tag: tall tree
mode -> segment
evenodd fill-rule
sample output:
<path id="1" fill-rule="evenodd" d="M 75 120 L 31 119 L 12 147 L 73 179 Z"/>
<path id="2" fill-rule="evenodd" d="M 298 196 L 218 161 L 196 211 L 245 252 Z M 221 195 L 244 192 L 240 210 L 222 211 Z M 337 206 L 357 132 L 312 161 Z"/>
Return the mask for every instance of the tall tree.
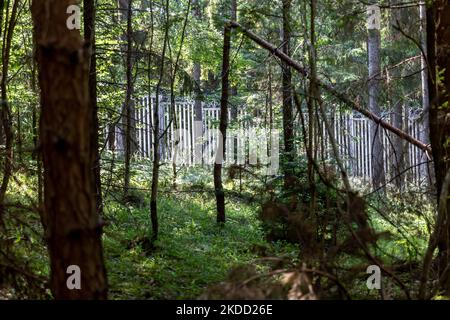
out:
<path id="1" fill-rule="evenodd" d="M 284 140 L 284 148 L 285 160 L 286 162 L 283 169 L 284 175 L 285 187 L 289 187 L 293 185 L 293 180 L 292 165 L 294 161 L 294 131 L 293 116 L 292 76 L 291 67 L 286 63 L 282 61 L 282 112 Z M 292 0 L 282 0 L 282 52 L 288 56 L 290 56 L 291 38 L 291 32 L 290 19 L 292 7 L 291 8 Z"/>
<path id="2" fill-rule="evenodd" d="M 132 146 L 133 141 L 132 136 L 134 124 L 133 122 L 134 115 L 132 103 L 133 103 L 132 98 L 134 86 L 133 85 L 133 78 L 132 74 L 133 66 L 133 30 L 132 26 L 133 8 L 133 0 L 126 0 L 122 5 L 126 5 L 126 25 L 127 23 L 126 35 L 126 91 L 124 107 L 124 114 L 125 146 L 124 184 L 124 196 L 127 196 L 129 191 L 131 158 L 133 149 Z"/>
<path id="3" fill-rule="evenodd" d="M 160 121 L 160 94 L 165 70 L 164 66 L 169 37 L 170 15 L 169 10 L 169 0 L 165 0 L 164 10 L 165 18 L 163 47 L 161 56 L 161 60 L 159 68 L 159 77 L 156 89 L 156 102 L 154 106 L 153 115 L 154 120 L 153 125 L 153 161 L 151 189 L 150 211 L 153 235 L 152 233 L 152 240 L 156 240 L 158 237 L 159 226 L 158 221 L 158 208 L 157 204 L 159 183 L 160 163 L 161 157 L 160 148 L 160 144 L 162 137 L 162 133 Z"/>
<path id="4" fill-rule="evenodd" d="M 379 28 L 371 23 L 369 23 L 368 30 L 368 39 L 367 43 L 369 76 L 368 87 L 369 111 L 376 115 L 380 116 L 379 98 L 380 94 L 380 89 L 381 67 L 380 56 L 381 36 Z M 382 137 L 381 132 L 382 128 L 375 122 L 371 122 L 370 128 L 372 144 L 372 152 L 371 156 L 372 160 L 372 182 L 375 189 L 385 184 L 385 175 L 383 155 Z M 377 17 L 375 12 L 369 12 L 369 15 L 374 15 L 374 19 L 379 19 L 382 17 Z M 375 10 L 376 12 L 375 6 L 371 6 L 371 11 Z"/>
<path id="5" fill-rule="evenodd" d="M 238 114 L 238 107 L 236 103 L 237 102 L 235 102 L 231 104 L 230 116 L 230 123 L 234 125 L 235 125 L 237 120 Z M 238 20 L 238 5 L 237 0 L 231 0 L 231 20 L 237 22 Z M 234 150 L 230 150 L 229 154 L 226 156 L 230 157 L 230 161 L 237 161 L 237 157 L 238 139 L 239 138 L 235 137 L 233 142 Z M 237 85 L 232 85 L 231 88 L 230 92 L 231 96 L 236 97 L 238 96 L 238 89 Z M 231 30 L 232 37 L 235 31 Z"/>
<path id="6" fill-rule="evenodd" d="M 39 83 L 41 90 L 41 123 L 40 128 L 41 146 L 44 169 L 44 223 L 51 265 L 51 273 L 50 286 L 54 297 L 58 299 L 105 299 L 107 295 L 107 281 L 104 263 L 101 237 L 102 231 L 102 223 L 97 212 L 95 194 L 92 182 L 91 132 L 93 123 L 91 106 L 89 102 L 89 71 L 90 55 L 78 30 L 69 30 L 66 24 L 68 16 L 64 14 L 69 6 L 78 4 L 75 0 L 32 1 L 32 11 L 37 62 L 39 71 Z M 81 290 L 70 290 L 67 285 L 68 270 L 72 266 L 77 266 L 81 272 Z"/>
<path id="7" fill-rule="evenodd" d="M 83 4 L 84 6 L 84 38 L 89 47 L 90 53 L 89 84 L 89 99 L 90 109 L 92 113 L 92 121 L 91 136 L 90 140 L 91 144 L 91 155 L 93 167 L 92 170 L 92 174 L 93 184 L 96 196 L 96 204 L 99 215 L 102 213 L 102 201 L 101 180 L 99 146 L 98 140 L 99 138 L 99 125 L 97 99 L 97 64 L 95 42 L 96 44 L 95 19 L 96 17 L 95 0 L 84 0 Z"/>
<path id="8" fill-rule="evenodd" d="M 317 148 L 319 144 L 317 142 L 317 125 L 315 116 L 319 100 L 319 89 L 317 85 L 317 55 L 316 40 L 315 25 L 317 9 L 317 2 L 314 0 L 310 0 L 310 33 L 309 38 L 310 42 L 309 55 L 309 66 L 311 74 L 308 91 L 308 152 L 308 179 L 311 196 L 310 205 L 310 212 L 314 214 L 316 207 L 316 196 L 317 198 L 315 175 L 313 166 L 313 162 L 315 162 L 317 157 Z M 307 10 L 305 5 L 305 16 Z"/>
<path id="9" fill-rule="evenodd" d="M 231 37 L 231 27 L 227 24 L 224 29 L 223 55 L 222 56 L 222 71 L 221 76 L 222 80 L 220 112 L 220 117 L 219 128 L 220 134 L 218 143 L 219 143 L 214 166 L 214 182 L 217 210 L 217 223 L 225 223 L 226 219 L 225 206 L 225 197 L 222 180 L 222 170 L 225 151 L 226 137 L 228 122 L 228 102 L 230 85 L 229 87 L 230 59 Z"/>
<path id="10" fill-rule="evenodd" d="M 450 43 L 450 2 L 446 0 L 436 0 L 427 8 L 427 19 L 428 24 L 427 29 L 428 47 L 429 79 L 430 109 L 429 115 L 430 137 L 434 161 L 437 193 L 440 198 L 440 210 L 441 218 L 437 222 L 437 246 L 439 250 L 439 267 L 440 285 L 446 295 L 450 295 L 450 196 L 450 142 L 449 144 L 450 130 L 450 59 L 448 59 Z"/>
<path id="11" fill-rule="evenodd" d="M 194 137 L 201 137 L 203 133 L 203 127 L 201 124 L 203 120 L 202 108 L 202 104 L 201 71 L 201 65 L 199 61 L 194 61 L 193 69 L 194 91 L 195 98 L 194 107 L 194 119 L 196 123 L 194 130 L 196 130 Z M 202 21 L 202 13 L 200 4 L 200 0 L 192 0 L 192 7 L 194 16 L 198 23 Z M 201 141 L 195 141 L 195 153 L 196 163 L 201 163 L 202 153 L 203 155 L 202 145 Z"/>
<path id="12" fill-rule="evenodd" d="M 404 104 L 406 102 L 404 98 L 405 95 L 402 87 L 392 90 L 393 83 L 392 83 L 388 67 L 386 70 L 388 101 L 393 104 L 391 106 L 393 113 L 393 125 L 399 129 L 404 130 L 404 123 L 407 116 L 407 111 Z M 398 189 L 402 190 L 406 176 L 402 173 L 406 166 L 407 146 L 403 140 L 397 136 L 392 137 L 393 153 L 390 157 L 390 165 L 394 174 L 392 175 L 396 177 L 395 182 Z M 403 27 L 401 24 L 408 13 L 407 8 L 402 8 L 400 5 L 403 0 L 391 0 L 390 4 L 392 8 L 390 11 L 390 24 L 391 42 L 400 42 L 404 37 L 400 31 Z"/>
<path id="13" fill-rule="evenodd" d="M 427 54 L 428 50 L 427 45 L 427 32 L 426 34 L 427 25 L 426 6 L 425 2 L 421 2 L 419 6 L 420 29 L 420 33 L 421 57 L 421 76 L 422 98 L 422 124 L 421 141 L 427 144 L 431 143 L 430 142 L 429 121 L 429 115 L 430 101 L 429 95 L 428 80 L 429 72 L 427 62 Z M 431 182 L 431 179 L 433 179 L 433 175 L 428 165 L 421 165 L 423 176 L 428 178 L 428 182 Z M 429 159 L 424 152 L 422 159 L 422 161 L 426 161 Z"/>
<path id="14" fill-rule="evenodd" d="M 179 64 L 184 44 L 185 39 L 186 29 L 189 19 L 189 15 L 191 8 L 191 0 L 188 0 L 187 8 L 184 20 L 181 34 L 180 45 L 178 51 L 176 55 L 175 62 L 170 64 L 170 105 L 171 123 L 173 123 L 173 128 L 175 132 L 174 143 L 175 147 L 172 165 L 173 177 L 173 187 L 176 191 L 177 185 L 177 156 L 178 156 L 177 152 L 181 134 L 180 135 L 176 112 L 175 83 L 179 67 Z M 170 60 L 174 59 L 173 58 L 170 49 Z M 165 128 L 163 132 L 166 132 Z M 195 110 L 195 104 L 194 107 Z"/>
<path id="15" fill-rule="evenodd" d="M 8 16 L 9 10 L 9 1 L 6 2 L 6 16 L 3 13 L 5 3 L 3 1 L 0 5 L 0 10 L 2 10 L 0 24 L 1 26 L 4 18 L 5 27 L 0 31 L 3 31 L 2 36 L 1 66 L 0 95 L 0 125 L 3 129 L 3 135 L 0 129 L 0 136 L 5 135 L 5 152 L 3 168 L 3 178 L 0 187 L 0 225 L 2 221 L 3 206 L 10 178 L 12 173 L 13 155 L 13 143 L 14 139 L 12 121 L 12 115 L 8 100 L 8 94 L 7 90 L 9 67 L 13 34 L 17 23 L 19 4 L 21 0 L 14 0 L 11 12 Z"/>

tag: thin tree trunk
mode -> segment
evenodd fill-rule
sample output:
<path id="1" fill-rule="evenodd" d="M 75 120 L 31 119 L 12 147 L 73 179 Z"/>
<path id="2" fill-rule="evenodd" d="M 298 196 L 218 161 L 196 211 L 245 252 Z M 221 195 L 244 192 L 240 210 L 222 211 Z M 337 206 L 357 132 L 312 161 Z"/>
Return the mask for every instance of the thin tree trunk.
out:
<path id="1" fill-rule="evenodd" d="M 422 49 L 421 58 L 421 68 L 422 104 L 422 110 L 423 114 L 421 120 L 421 124 L 422 128 L 420 138 L 426 145 L 430 143 L 429 117 L 430 101 L 428 83 L 428 78 L 427 51 L 428 53 L 427 44 L 427 32 L 426 34 L 427 27 L 426 6 L 424 2 L 421 2 L 419 9 L 420 25 L 420 41 Z M 428 164 L 421 166 L 421 176 L 426 178 L 426 182 L 432 185 L 433 173 Z M 424 154 L 421 159 L 421 162 L 426 162 L 428 159 L 426 155 Z"/>
<path id="2" fill-rule="evenodd" d="M 0 104 L 1 108 L 0 113 L 0 118 L 3 128 L 3 132 L 5 136 L 5 152 L 2 182 L 0 186 L 0 225 L 2 221 L 3 211 L 3 207 L 9 182 L 12 173 L 13 155 L 13 143 L 14 137 L 12 125 L 12 114 L 9 106 L 7 90 L 9 66 L 13 33 L 17 22 L 17 16 L 18 12 L 19 0 L 14 0 L 12 7 L 11 15 L 5 17 L 5 24 L 7 25 L 4 30 L 3 36 L 2 55 L 2 75 L 0 83 Z"/>
<path id="3" fill-rule="evenodd" d="M 69 5 L 76 4 L 74 0 L 50 0 L 46 1 L 33 1 L 31 8 L 34 26 L 34 34 L 36 46 L 36 58 L 39 69 L 39 82 L 41 90 L 41 105 L 42 109 L 40 131 L 44 169 L 44 197 L 46 234 L 51 264 L 51 273 L 50 286 L 55 299 L 105 299 L 107 295 L 107 281 L 104 263 L 101 237 L 103 225 L 96 210 L 95 190 L 92 183 L 91 130 L 93 121 L 89 101 L 89 53 L 85 48 L 82 38 L 77 30 L 70 31 L 66 25 L 67 16 L 63 14 Z M 69 290 L 67 284 L 68 276 L 67 271 L 69 266 L 79 266 L 81 273 L 81 290 Z"/>
<path id="4" fill-rule="evenodd" d="M 126 58 L 126 89 L 125 106 L 124 104 L 125 112 L 125 153 L 124 176 L 124 197 L 128 196 L 130 181 L 130 170 L 132 151 L 132 114 L 132 101 L 133 87 L 132 70 L 133 66 L 132 57 L 132 37 L 133 33 L 132 24 L 132 10 L 133 0 L 128 0 L 127 7 L 127 24 L 126 41 L 127 45 Z"/>
<path id="5" fill-rule="evenodd" d="M 43 205 L 43 187 L 42 174 L 43 176 L 42 167 L 42 161 L 41 152 L 39 152 L 40 145 L 40 141 L 38 130 L 38 115 L 39 111 L 38 110 L 39 106 L 33 103 L 32 108 L 32 123 L 33 145 L 34 150 L 33 153 L 35 162 L 36 160 L 37 170 L 37 175 L 38 183 L 37 187 L 38 201 L 39 208 L 42 209 Z M 34 60 L 30 62 L 31 74 L 30 73 L 31 81 L 31 89 L 34 95 L 38 95 L 39 93 L 37 89 L 36 65 L 36 63 Z M 33 56 L 35 53 L 35 45 L 33 42 Z M 44 221 L 41 216 L 42 224 Z M 44 224 L 44 230 L 47 228 Z"/>
<path id="6" fill-rule="evenodd" d="M 173 179 L 173 187 L 175 191 L 177 188 L 177 183 L 176 185 L 177 177 L 177 157 L 178 145 L 180 141 L 180 137 L 179 126 L 177 119 L 175 101 L 175 81 L 179 66 L 179 62 L 184 43 L 187 24 L 189 19 L 189 15 L 191 4 L 191 0 L 189 0 L 183 25 L 180 42 L 180 45 L 172 72 L 171 77 L 170 89 L 171 97 L 171 119 L 173 126 L 174 131 L 177 135 L 175 138 L 175 143 L 174 154 L 172 163 Z"/>
<path id="7" fill-rule="evenodd" d="M 161 137 L 159 108 L 160 106 L 160 92 L 164 74 L 164 63 L 168 41 L 169 31 L 169 0 L 166 0 L 165 5 L 165 12 L 166 18 L 165 27 L 165 31 L 163 47 L 161 58 L 160 70 L 158 83 L 156 89 L 156 101 L 153 112 L 154 116 L 153 131 L 154 138 L 153 163 L 152 175 L 151 192 L 150 208 L 152 228 L 153 233 L 152 238 L 153 241 L 157 240 L 159 228 L 158 221 L 158 209 L 157 204 L 159 180 L 160 158 L 160 141 Z"/>
<path id="8" fill-rule="evenodd" d="M 226 219 L 225 208 L 225 196 L 222 181 L 222 169 L 225 151 L 226 135 L 228 120 L 228 109 L 229 87 L 230 50 L 231 44 L 231 27 L 227 24 L 224 29 L 223 55 L 222 58 L 222 90 L 221 97 L 220 118 L 219 129 L 221 136 L 219 136 L 219 145 L 216 156 L 216 160 L 214 166 L 214 182 L 217 210 L 217 224 L 225 223 Z"/>
<path id="9" fill-rule="evenodd" d="M 203 120 L 202 108 L 201 95 L 201 65 L 198 61 L 194 61 L 193 71 L 194 89 L 195 100 L 194 109 L 194 113 L 195 115 L 194 120 L 198 122 L 202 122 Z M 201 9 L 199 4 L 199 0 L 193 0 L 192 5 L 195 19 L 200 22 L 202 18 Z M 196 157 L 202 154 L 202 150 L 196 150 Z M 199 138 L 203 132 L 199 132 L 194 135 Z M 199 143 L 196 142 L 196 148 L 198 148 Z"/>
<path id="10" fill-rule="evenodd" d="M 294 143 L 292 101 L 292 77 L 291 68 L 287 63 L 283 62 L 282 65 L 282 111 L 284 139 L 284 146 L 285 162 L 283 170 L 284 172 L 284 183 L 286 189 L 293 185 L 293 173 L 291 168 L 294 161 Z M 290 47 L 291 33 L 290 26 L 291 0 L 282 0 L 282 11 L 283 21 L 282 38 L 283 42 L 282 47 L 282 52 L 288 56 L 290 55 Z"/>
<path id="11" fill-rule="evenodd" d="M 376 29 L 368 29 L 368 54 L 369 76 L 368 86 L 369 104 L 369 111 L 376 115 L 380 116 L 379 98 L 380 88 L 381 67 L 380 62 L 380 55 L 381 37 L 380 30 Z M 381 138 L 382 128 L 375 123 L 371 122 L 370 128 L 372 145 L 371 155 L 372 161 L 372 182 L 375 190 L 386 183 L 385 174 L 383 156 L 383 147 Z"/>
<path id="12" fill-rule="evenodd" d="M 311 76 L 309 85 L 308 108 L 308 147 L 310 151 L 312 161 L 308 161 L 308 178 L 311 196 L 310 209 L 311 214 L 314 214 L 316 210 L 316 191 L 315 176 L 313 168 L 313 162 L 315 162 L 317 158 L 317 150 L 318 144 L 314 142 L 314 137 L 318 136 L 317 132 L 316 119 L 314 115 L 317 110 L 318 100 L 318 91 L 317 80 L 316 48 L 315 21 L 316 11 L 317 9 L 315 0 L 310 0 L 310 39 L 309 60 L 309 64 Z"/>
<path id="13" fill-rule="evenodd" d="M 89 46 L 90 54 L 91 58 L 90 62 L 89 81 L 89 102 L 92 113 L 91 144 L 91 154 L 93 166 L 92 170 L 93 184 L 96 196 L 96 202 L 98 214 L 101 215 L 103 210 L 101 184 L 101 173 L 99 147 L 98 138 L 99 140 L 99 125 L 97 99 L 97 67 L 96 50 L 95 46 L 96 42 L 95 21 L 96 15 L 95 4 L 95 0 L 84 0 L 84 36 L 85 40 Z"/>
<path id="14" fill-rule="evenodd" d="M 392 176 L 396 178 L 394 181 L 398 189 L 402 190 L 405 180 L 405 174 L 402 174 L 406 168 L 405 157 L 406 159 L 407 146 L 401 138 L 397 136 L 392 137 L 393 150 L 393 154 L 389 156 L 390 161 L 390 165 L 392 169 Z M 395 103 L 392 107 L 393 111 L 393 125 L 402 130 L 408 129 L 404 125 L 408 110 L 404 105 L 404 98 L 403 100 L 404 93 L 401 88 L 391 91 L 390 84 L 389 70 L 387 67 L 386 72 L 388 97 L 390 102 L 395 101 Z M 400 8 L 391 9 L 390 16 L 391 38 L 392 42 L 398 41 L 404 36 L 396 28 L 397 24 L 404 20 L 408 10 L 400 7 Z M 391 0 L 390 5 L 395 6 L 401 4 L 403 0 Z"/>
<path id="15" fill-rule="evenodd" d="M 233 149 L 235 150 L 228 150 L 230 151 L 227 156 L 230 157 L 230 163 L 237 162 L 238 144 L 238 138 L 234 136 Z M 230 113 L 231 118 L 230 121 L 233 125 L 235 125 L 237 120 L 238 114 L 238 107 L 236 103 L 232 103 Z M 231 0 L 231 20 L 234 21 L 238 21 L 237 12 L 237 0 Z M 238 97 L 238 87 L 236 86 L 232 86 L 230 91 L 230 95 L 234 97 Z M 231 30 L 231 37 L 235 31 Z"/>
<path id="16" fill-rule="evenodd" d="M 201 66 L 200 61 L 194 61 L 193 69 L 194 91 L 195 100 L 194 105 L 194 135 L 195 139 L 194 144 L 194 164 L 203 164 L 203 143 L 202 139 L 203 135 L 203 122 L 202 99 Z M 192 4 L 194 16 L 198 23 L 202 21 L 202 13 L 200 5 L 199 0 L 193 0 Z"/>

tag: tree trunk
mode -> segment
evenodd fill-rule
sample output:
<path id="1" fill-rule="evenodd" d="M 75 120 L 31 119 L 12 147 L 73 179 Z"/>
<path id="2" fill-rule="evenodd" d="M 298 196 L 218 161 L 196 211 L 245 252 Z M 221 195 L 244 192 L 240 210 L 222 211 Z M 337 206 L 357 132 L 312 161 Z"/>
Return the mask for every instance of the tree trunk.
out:
<path id="1" fill-rule="evenodd" d="M 285 188 L 290 188 L 293 184 L 293 173 L 291 168 L 294 161 L 294 142 L 292 100 L 292 79 L 291 68 L 287 63 L 283 62 L 282 65 L 282 102 L 284 142 L 284 146 L 285 162 L 283 167 Z M 283 21 L 282 38 L 283 42 L 282 47 L 282 52 L 288 56 L 290 55 L 290 47 L 291 33 L 290 26 L 291 0 L 282 0 L 282 11 Z"/>
<path id="2" fill-rule="evenodd" d="M 33 158 L 36 162 L 37 170 L 37 194 L 38 204 L 40 209 L 42 209 L 43 203 L 43 193 L 42 168 L 42 164 L 41 153 L 39 152 L 40 140 L 38 132 L 38 112 L 39 106 L 33 102 L 32 109 L 32 124 L 33 146 Z M 38 95 L 37 85 L 36 68 L 36 64 L 33 59 L 30 63 L 30 82 L 31 90 L 33 94 Z M 34 53 L 35 44 L 33 42 L 33 55 Z M 42 223 L 44 221 L 41 214 Z M 44 230 L 47 228 L 44 226 Z"/>
<path id="3" fill-rule="evenodd" d="M 156 101 L 153 112 L 154 118 L 153 129 L 154 143 L 152 176 L 151 191 L 150 208 L 152 228 L 153 233 L 152 238 L 153 241 L 157 240 L 159 228 L 158 219 L 158 209 L 157 204 L 159 181 L 160 159 L 160 142 L 161 136 L 159 106 L 160 108 L 160 92 L 164 74 L 164 64 L 169 37 L 169 0 L 166 0 L 165 5 L 165 14 L 166 16 L 164 40 L 160 66 L 159 78 L 156 89 Z"/>
<path id="4" fill-rule="evenodd" d="M 91 155 L 93 167 L 92 172 L 93 184 L 96 196 L 96 203 L 98 214 L 101 215 L 103 210 L 101 184 L 101 173 L 99 147 L 98 138 L 99 140 L 99 125 L 97 99 L 97 64 L 95 42 L 96 44 L 95 21 L 96 13 L 94 0 L 84 0 L 84 38 L 89 47 L 91 60 L 90 60 L 89 83 L 89 99 L 90 109 L 92 113 L 92 121 L 91 136 L 90 140 L 91 144 Z"/>
<path id="5" fill-rule="evenodd" d="M 428 46 L 429 78 L 430 109 L 429 116 L 430 138 L 434 161 L 436 181 L 437 195 L 445 194 L 443 189 L 448 192 L 450 187 L 444 183 L 446 175 L 450 169 L 450 145 L 448 141 L 450 134 L 450 61 L 449 57 L 450 53 L 450 3 L 446 0 L 435 0 L 432 5 L 427 10 L 427 17 L 428 23 L 427 30 Z M 437 224 L 436 228 L 439 228 L 438 238 L 440 287 L 448 297 L 450 294 L 450 278 L 449 274 L 450 258 L 450 200 L 447 196 L 444 211 L 446 215 L 441 224 Z"/>
<path id="6" fill-rule="evenodd" d="M 393 125 L 398 128 L 404 130 L 404 125 L 403 127 L 405 113 L 408 110 L 404 110 L 404 99 L 401 98 L 405 95 L 401 87 L 392 91 L 391 82 L 390 70 L 387 68 L 385 72 L 386 82 L 387 102 L 393 113 L 392 120 Z M 392 136 L 392 145 L 393 153 L 388 154 L 389 166 L 392 172 L 392 176 L 395 177 L 394 183 L 399 190 L 402 190 L 405 180 L 405 174 L 401 174 L 405 168 L 404 155 L 404 144 L 402 139 L 397 136 Z M 403 13 L 407 11 L 403 8 L 391 8 L 390 11 L 389 21 L 390 29 L 390 41 L 394 42 L 402 39 L 403 35 L 395 28 L 402 20 Z M 394 7 L 401 4 L 402 0 L 389 0 L 389 6 Z M 397 61 L 391 61 L 389 56 L 388 58 L 389 64 L 397 63 Z"/>
<path id="7" fill-rule="evenodd" d="M 217 207 L 217 223 L 225 223 L 226 218 L 225 211 L 225 196 L 222 181 L 222 167 L 225 151 L 226 137 L 226 133 L 228 122 L 228 109 L 229 87 L 230 50 L 231 44 L 231 29 L 229 25 L 226 25 L 224 29 L 224 42 L 223 47 L 222 70 L 221 79 L 222 77 L 222 85 L 221 100 L 219 129 L 221 136 L 219 136 L 219 145 L 216 156 L 216 160 L 214 166 L 214 183 Z"/>
<path id="8" fill-rule="evenodd" d="M 13 155 L 13 141 L 14 139 L 12 123 L 12 116 L 8 100 L 7 88 L 10 56 L 11 52 L 12 39 L 17 20 L 19 0 L 14 0 L 10 16 L 6 16 L 5 23 L 6 26 L 3 34 L 2 57 L 1 56 L 2 74 L 0 84 L 0 92 L 1 90 L 0 99 L 0 118 L 3 129 L 5 148 L 5 154 L 3 168 L 4 169 L 2 182 L 0 186 L 0 225 L 2 221 L 3 207 L 5 198 L 10 178 L 12 173 Z M 3 3 L 0 7 L 3 11 Z M 6 5 L 10 5 L 8 1 Z"/>
<path id="9" fill-rule="evenodd" d="M 316 202 L 317 198 L 316 185 L 313 162 L 315 162 L 317 158 L 318 144 L 314 142 L 314 137 L 319 136 L 315 115 L 317 110 L 319 90 L 317 84 L 317 63 L 316 58 L 317 54 L 316 45 L 315 22 L 316 16 L 317 4 L 315 0 L 310 0 L 310 36 L 309 61 L 310 75 L 308 93 L 308 151 L 309 155 L 308 160 L 308 181 L 311 195 L 310 206 L 310 211 L 313 216 L 316 210 Z"/>
<path id="10" fill-rule="evenodd" d="M 132 73 L 133 64 L 132 57 L 132 37 L 133 33 L 132 24 L 132 10 L 133 0 L 128 0 L 127 7 L 127 13 L 126 17 L 127 21 L 126 44 L 127 49 L 126 54 L 126 94 L 124 107 L 125 111 L 124 113 L 125 133 L 125 151 L 124 178 L 124 197 L 128 196 L 130 180 L 130 169 L 132 153 L 132 132 L 134 127 L 132 119 L 133 118 L 132 105 L 133 84 Z"/>
<path id="11" fill-rule="evenodd" d="M 419 8 L 420 26 L 420 43 L 422 48 L 421 61 L 421 68 L 422 104 L 422 114 L 421 123 L 422 127 L 420 139 L 423 142 L 429 145 L 430 141 L 429 116 L 430 103 L 428 83 L 428 78 L 429 72 L 427 62 L 427 56 L 428 52 L 427 43 L 427 35 L 426 31 L 427 27 L 426 6 L 425 3 L 421 3 Z M 421 176 L 425 178 L 428 184 L 432 185 L 432 181 L 434 177 L 433 171 L 428 164 L 421 166 Z M 421 159 L 421 162 L 425 162 L 428 161 L 427 155 L 424 153 Z"/>
<path id="12" fill-rule="evenodd" d="M 185 39 L 186 30 L 187 24 L 189 20 L 189 15 L 191 7 L 191 0 L 188 0 L 188 4 L 181 34 L 180 45 L 175 61 L 174 65 L 171 63 L 171 69 L 170 98 L 171 120 L 173 124 L 173 129 L 177 135 L 174 142 L 175 146 L 174 154 L 172 163 L 173 179 L 173 187 L 175 191 L 177 188 L 177 158 L 178 146 L 181 139 L 181 135 L 179 131 L 179 125 L 177 119 L 176 111 L 175 90 L 175 82 L 179 67 L 179 63 Z M 163 132 L 166 132 L 165 128 Z"/>
<path id="13" fill-rule="evenodd" d="M 194 61 L 193 72 L 194 87 L 195 103 L 194 105 L 195 121 L 202 122 L 203 120 L 202 109 L 201 94 L 202 96 L 201 87 L 201 66 L 198 61 Z M 192 3 L 193 10 L 195 19 L 198 21 L 201 21 L 202 17 L 201 9 L 199 4 L 199 0 L 193 0 Z M 195 134 L 196 137 L 201 136 L 203 132 Z M 197 156 L 198 151 L 197 149 L 196 156 Z M 202 153 L 200 149 L 200 156 Z"/>
<path id="14" fill-rule="evenodd" d="M 368 29 L 368 54 L 369 76 L 368 86 L 369 104 L 369 111 L 376 115 L 380 116 L 379 98 L 380 88 L 381 69 L 380 64 L 380 45 L 381 39 L 380 30 L 376 29 Z M 372 144 L 372 182 L 375 190 L 386 183 L 385 174 L 383 156 L 383 147 L 381 138 L 382 136 L 382 129 L 378 124 L 371 122 L 370 128 Z"/>
<path id="15" fill-rule="evenodd" d="M 51 267 L 50 286 L 55 299 L 105 299 L 107 295 L 107 283 L 101 239 L 102 227 L 96 208 L 95 193 L 92 182 L 91 131 L 93 121 L 89 101 L 89 91 L 88 82 L 90 58 L 79 32 L 75 30 L 70 31 L 66 25 L 67 17 L 64 13 L 69 5 L 78 3 L 73 0 L 50 0 L 46 1 L 33 1 L 31 8 L 34 26 L 34 34 L 36 46 L 36 58 L 39 69 L 39 82 L 41 90 L 41 105 L 42 109 L 40 131 L 44 172 L 44 214 Z M 68 266 L 79 266 L 81 273 L 81 290 L 70 290 L 67 285 L 68 276 Z"/>

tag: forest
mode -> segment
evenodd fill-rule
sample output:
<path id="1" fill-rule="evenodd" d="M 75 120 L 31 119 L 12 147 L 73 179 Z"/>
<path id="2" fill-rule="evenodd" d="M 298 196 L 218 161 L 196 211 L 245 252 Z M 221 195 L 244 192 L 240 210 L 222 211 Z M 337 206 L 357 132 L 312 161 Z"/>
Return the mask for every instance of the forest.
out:
<path id="1" fill-rule="evenodd" d="M 450 1 L 444 0 L 75 0 L 0 0 L 0 300 L 448 300 L 450 296 Z"/>

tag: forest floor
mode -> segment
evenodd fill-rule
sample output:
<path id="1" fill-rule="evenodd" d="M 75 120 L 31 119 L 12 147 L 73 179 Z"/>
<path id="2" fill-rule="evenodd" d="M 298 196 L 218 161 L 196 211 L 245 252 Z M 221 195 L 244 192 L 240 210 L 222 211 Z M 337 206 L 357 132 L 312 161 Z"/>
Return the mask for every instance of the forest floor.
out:
<path id="1" fill-rule="evenodd" d="M 209 286 L 225 280 L 230 269 L 253 261 L 258 258 L 257 251 L 271 251 L 275 256 L 288 255 L 294 258 L 298 251 L 294 246 L 283 243 L 270 243 L 266 241 L 254 208 L 250 206 L 227 204 L 227 223 L 222 227 L 217 226 L 215 219 L 215 203 L 212 196 L 208 194 L 201 197 L 184 195 L 168 198 L 162 197 L 159 203 L 159 219 L 161 228 L 159 240 L 152 246 L 146 241 L 151 231 L 149 210 L 133 208 L 126 210 L 118 207 L 110 209 L 114 214 L 109 227 L 105 229 L 104 246 L 110 285 L 110 296 L 114 299 L 195 299 Z M 259 268 L 265 268 L 262 263 Z"/>
<path id="2" fill-rule="evenodd" d="M 104 250 L 109 283 L 109 294 L 111 299 L 197 299 L 210 288 L 229 279 L 230 272 L 238 267 L 252 265 L 260 274 L 271 270 L 265 258 L 270 257 L 283 258 L 294 265 L 298 264 L 299 246 L 283 241 L 269 241 L 259 217 L 262 202 L 260 184 L 253 179 L 233 180 L 225 178 L 227 221 L 222 227 L 216 224 L 216 204 L 213 190 L 211 170 L 199 169 L 180 170 L 176 190 L 173 186 L 171 168 L 163 166 L 158 203 L 159 217 L 159 239 L 153 244 L 148 240 L 152 235 L 149 206 L 149 165 L 145 163 L 133 167 L 131 189 L 128 197 L 124 200 L 121 185 L 122 170 L 120 166 L 112 172 L 105 171 L 102 176 L 104 201 Z M 372 227 L 383 234 L 373 252 L 386 264 L 400 271 L 402 280 L 414 289 L 417 285 L 417 272 L 426 247 L 432 225 L 434 208 L 426 204 L 425 198 L 413 192 L 392 196 L 389 191 L 385 196 L 377 198 L 367 198 L 369 204 L 368 211 Z M 43 284 L 49 273 L 47 251 L 43 239 L 39 215 L 32 208 L 36 198 L 36 181 L 29 179 L 26 174 L 17 174 L 12 184 L 15 193 L 8 193 L 10 222 L 8 240 L 15 249 L 15 265 L 25 267 L 42 279 Z M 367 261 L 343 254 L 340 258 L 342 268 L 355 271 L 354 283 L 349 280 L 348 286 L 354 297 L 377 298 L 377 292 L 369 292 L 365 286 Z M 392 284 L 391 296 L 402 298 L 403 294 Z M 0 290 L 7 296 L 21 296 L 19 292 Z"/>
<path id="3" fill-rule="evenodd" d="M 260 272 L 264 271 L 266 267 L 263 262 L 257 261 L 261 254 L 287 258 L 294 261 L 298 255 L 298 246 L 284 242 L 269 242 L 266 238 L 258 215 L 259 207 L 236 199 L 229 199 L 226 204 L 227 208 L 227 221 L 223 227 L 216 224 L 216 206 L 214 193 L 210 191 L 208 183 L 204 184 L 200 180 L 207 177 L 209 172 L 204 172 L 205 177 L 194 172 L 189 172 L 181 178 L 181 184 L 176 192 L 172 187 L 170 179 L 162 181 L 158 206 L 160 230 L 158 239 L 154 244 L 150 244 L 151 230 L 150 216 L 147 183 L 139 179 L 139 175 L 135 175 L 132 201 L 125 207 L 118 201 L 108 201 L 105 210 L 105 215 L 108 225 L 105 229 L 104 246 L 110 285 L 110 298 L 115 299 L 196 299 L 209 287 L 225 280 L 232 269 L 247 264 L 255 265 Z M 190 190 L 199 188 L 199 180 L 206 191 Z"/>

